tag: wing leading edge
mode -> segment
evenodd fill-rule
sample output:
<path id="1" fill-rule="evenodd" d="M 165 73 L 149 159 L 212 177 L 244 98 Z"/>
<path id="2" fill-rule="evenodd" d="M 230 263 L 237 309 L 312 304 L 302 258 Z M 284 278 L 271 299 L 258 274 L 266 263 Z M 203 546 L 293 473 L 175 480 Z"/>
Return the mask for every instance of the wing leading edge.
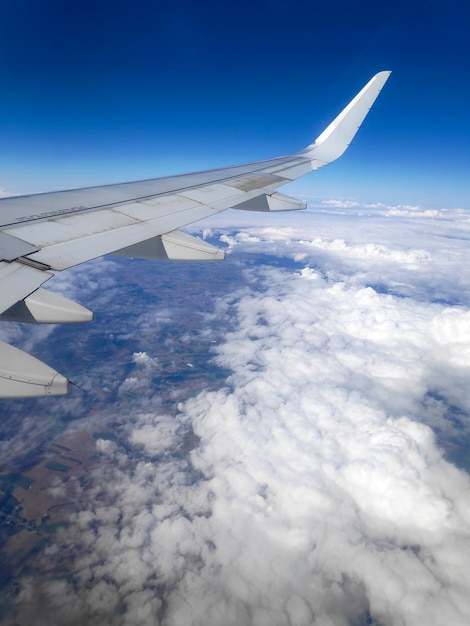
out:
<path id="1" fill-rule="evenodd" d="M 62 323 L 92 320 L 92 313 L 83 307 L 40 287 L 58 271 L 109 253 L 133 257 L 170 260 L 216 260 L 225 257 L 222 251 L 196 238 L 180 232 L 179 228 L 229 208 L 258 211 L 278 211 L 302 209 L 306 204 L 276 191 L 278 187 L 332 162 L 344 153 L 390 75 L 387 70 L 375 75 L 312 144 L 292 155 L 198 173 L 105 186 L 0 199 L 0 319 L 36 323 Z M 67 380 L 50 367 L 16 348 L 0 342 L 0 397 L 16 397 L 65 394 L 68 388 Z"/>

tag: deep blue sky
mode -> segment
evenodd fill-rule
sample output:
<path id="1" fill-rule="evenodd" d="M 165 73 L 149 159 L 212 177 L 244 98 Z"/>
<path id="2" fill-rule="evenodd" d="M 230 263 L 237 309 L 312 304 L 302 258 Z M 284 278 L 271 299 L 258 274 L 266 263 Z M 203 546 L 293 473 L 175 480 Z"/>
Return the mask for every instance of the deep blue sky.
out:
<path id="1" fill-rule="evenodd" d="M 220 166 L 283 154 L 301 148 L 311 141 L 375 72 L 388 68 L 394 72 L 351 149 L 338 163 L 292 185 L 292 193 L 375 201 L 470 208 L 470 5 L 467 0 L 386 3 L 376 2 L 320 2 L 297 0 L 267 0 L 231 3 L 175 0 L 170 4 L 147 0 L 123 1 L 4 0 L 1 7 L 0 66 L 0 186 L 10 192 L 21 193 L 135 179 Z"/>

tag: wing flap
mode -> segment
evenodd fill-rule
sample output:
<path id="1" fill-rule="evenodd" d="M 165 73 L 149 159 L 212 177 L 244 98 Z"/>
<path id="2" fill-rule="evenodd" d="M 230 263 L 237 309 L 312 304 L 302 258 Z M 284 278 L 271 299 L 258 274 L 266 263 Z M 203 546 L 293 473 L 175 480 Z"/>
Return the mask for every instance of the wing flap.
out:
<path id="1" fill-rule="evenodd" d="M 62 270 L 100 256 L 116 252 L 121 249 L 155 237 L 177 229 L 181 224 L 185 225 L 217 213 L 218 209 L 202 205 L 193 209 L 146 222 L 139 222 L 135 224 L 110 230 L 106 230 L 86 237 L 75 237 L 63 242 L 45 247 L 38 252 L 27 257 L 33 260 L 47 265 L 54 270 Z M 184 217 L 180 214 L 184 212 Z"/>
<path id="2" fill-rule="evenodd" d="M 38 250 L 38 248 L 18 238 L 0 231 L 0 261 L 13 261 L 20 257 L 31 253 Z"/>
<path id="3" fill-rule="evenodd" d="M 247 182 L 247 176 L 243 175 L 240 179 L 236 179 L 231 183 L 214 183 L 171 195 L 96 210 L 92 213 L 85 212 L 25 223 L 15 228 L 9 228 L 3 231 L 9 235 L 14 232 L 35 246 L 41 249 L 28 255 L 29 259 L 45 264 L 55 270 L 61 270 L 100 256 L 114 252 L 167 233 L 231 207 L 269 192 L 287 180 L 281 177 L 269 175 L 261 181 L 267 183 L 264 187 L 253 186 L 253 175 L 249 182 L 250 192 L 239 188 L 238 181 Z"/>

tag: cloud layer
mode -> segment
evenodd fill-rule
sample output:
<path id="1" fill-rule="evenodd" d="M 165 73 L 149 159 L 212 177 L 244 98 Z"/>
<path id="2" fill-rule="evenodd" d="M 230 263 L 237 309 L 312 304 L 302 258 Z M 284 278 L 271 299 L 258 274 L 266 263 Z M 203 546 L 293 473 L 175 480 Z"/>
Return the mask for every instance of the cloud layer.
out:
<path id="1" fill-rule="evenodd" d="M 470 481 L 466 472 L 449 462 L 457 441 L 468 441 L 469 429 L 464 417 L 470 412 L 467 383 L 470 372 L 470 297 L 460 270 L 466 254 L 466 222 L 460 213 L 440 222 L 437 235 L 433 216 L 412 217 L 420 223 L 419 236 L 406 230 L 407 218 L 363 215 L 364 207 L 354 215 L 341 213 L 326 220 L 319 211 L 309 229 L 302 223 L 265 228 L 253 225 L 241 234 L 227 228 L 222 235 L 245 276 L 246 285 L 219 298 L 216 312 L 206 318 L 207 326 L 230 313 L 236 322 L 216 349 L 215 364 L 230 373 L 222 387 L 200 392 L 179 405 L 178 412 L 164 410 L 148 397 L 157 366 L 150 349 L 133 353 L 133 368 L 121 384 L 121 390 L 140 393 L 130 411 L 112 416 L 126 435 L 127 449 L 105 440 L 96 442 L 100 458 L 69 527 L 57 537 L 57 544 L 39 556 L 36 566 L 45 573 L 43 579 L 24 578 L 18 601 L 22 621 L 38 624 L 228 625 L 331 626 L 373 624 L 385 626 L 467 624 L 470 617 Z M 137 319 L 136 332 L 172 322 L 170 313 L 163 311 L 159 321 L 146 314 Z M 276 261 L 258 257 L 261 250 L 276 255 Z M 62 565 L 69 576 L 60 576 Z"/>

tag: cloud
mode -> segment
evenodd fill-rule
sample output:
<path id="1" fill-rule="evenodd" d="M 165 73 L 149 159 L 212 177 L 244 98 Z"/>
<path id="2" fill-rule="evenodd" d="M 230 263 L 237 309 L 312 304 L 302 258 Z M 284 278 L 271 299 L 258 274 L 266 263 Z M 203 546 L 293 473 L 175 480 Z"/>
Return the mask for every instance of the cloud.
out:
<path id="1" fill-rule="evenodd" d="M 430 254 L 424 250 L 394 250 L 382 245 L 370 242 L 358 245 L 348 245 L 344 239 L 324 240 L 320 237 L 316 237 L 311 241 L 306 241 L 302 240 L 298 243 L 320 249 L 343 253 L 349 257 L 364 260 L 368 262 L 379 260 L 385 260 L 404 265 L 409 265 L 414 268 L 430 260 Z"/>
<path id="2" fill-rule="evenodd" d="M 245 280 L 241 289 L 229 279 L 209 286 L 219 298 L 215 312 L 204 312 L 204 333 L 182 325 L 181 318 L 189 309 L 179 288 L 172 299 L 150 302 L 129 289 L 119 264 L 105 259 L 59 275 L 50 287 L 108 314 L 110 320 L 85 332 L 110 333 L 103 342 L 133 346 L 124 354 L 89 362 L 89 390 L 102 386 L 121 393 L 69 427 L 69 432 L 108 422 L 119 432 L 126 446 L 98 438 L 96 448 L 100 460 L 89 475 L 89 487 L 81 491 L 68 528 L 57 535 L 54 544 L 35 558 L 36 577 L 21 578 L 19 623 L 54 624 L 266 624 L 467 624 L 470 612 L 467 598 L 470 508 L 468 475 L 448 461 L 470 441 L 468 386 L 470 362 L 469 285 L 464 271 L 468 256 L 468 219 L 463 211 L 444 211 L 436 218 L 407 206 L 414 216 L 394 213 L 391 207 L 331 206 L 339 211 L 333 215 L 316 208 L 298 216 L 261 216 L 244 232 L 227 227 L 206 229 L 205 237 L 220 238 L 232 248 L 231 263 Z M 163 331 L 169 357 L 183 344 L 186 364 L 202 354 L 194 342 L 225 336 L 216 349 L 216 364 L 229 375 L 224 384 L 193 394 L 174 411 L 153 383 L 160 375 Z M 81 396 L 30 410 L 11 408 L 11 436 L 2 443 L 3 460 L 14 459 L 42 434 L 53 433 L 64 413 L 81 416 Z M 10 326 L 16 345 L 55 346 L 55 331 Z M 141 279 L 161 290 L 153 265 L 140 264 Z M 165 266 L 165 280 L 180 286 L 174 266 Z M 179 400 L 183 381 L 176 373 L 172 398 Z M 130 315 L 125 302 L 137 313 L 120 325 L 117 317 Z M 51 492 L 63 492 L 57 483 Z"/>
<path id="3" fill-rule="evenodd" d="M 470 300 L 470 286 L 465 273 L 461 271 L 462 264 L 470 262 L 470 223 L 467 211 L 460 209 L 440 209 L 440 217 L 434 218 L 417 209 L 412 216 L 391 213 L 393 208 L 380 203 L 366 205 L 349 200 L 350 208 L 330 210 L 331 206 L 344 203 L 339 201 L 330 201 L 327 211 L 324 204 L 310 205 L 307 211 L 292 215 L 292 213 L 269 216 L 270 225 L 266 226 L 266 215 L 248 216 L 249 229 L 235 227 L 237 216 L 235 212 L 213 218 L 222 230 L 221 242 L 228 244 L 232 253 L 237 245 L 243 245 L 244 252 L 259 254 L 261 247 L 255 239 L 261 240 L 263 252 L 278 257 L 284 257 L 317 266 L 332 279 L 367 285 L 408 297 L 467 304 Z"/>
<path id="4" fill-rule="evenodd" d="M 97 440 L 100 461 L 89 475 L 89 486 L 67 528 L 56 537 L 64 567 L 54 552 L 38 554 L 36 566 L 45 576 L 21 579 L 20 618 L 38 624 L 181 624 L 261 626 L 380 624 L 384 626 L 465 624 L 469 622 L 470 482 L 468 474 L 447 460 L 446 453 L 457 443 L 465 449 L 470 433 L 464 417 L 470 410 L 467 387 L 470 372 L 469 291 L 460 272 L 467 252 L 465 217 L 455 213 L 435 227 L 435 220 L 421 216 L 420 229 L 408 231 L 406 218 L 340 216 L 325 218 L 315 212 L 308 227 L 298 222 L 266 228 L 255 224 L 244 234 L 228 229 L 219 234 L 234 248 L 231 260 L 245 277 L 243 288 L 220 290 L 217 311 L 206 315 L 207 333 L 230 312 L 235 323 L 226 323 L 224 340 L 216 347 L 215 364 L 228 374 L 223 385 L 196 392 L 172 412 L 147 393 L 160 362 L 149 340 L 157 328 L 181 327 L 172 310 L 156 307 L 138 314 L 134 332 L 150 344 L 131 353 L 124 386 L 139 392 L 131 404 L 109 406 L 109 418 L 125 437 L 126 446 Z M 274 267 L 259 251 L 279 255 Z"/>
<path id="5" fill-rule="evenodd" d="M 469 586 L 465 563 L 469 555 L 469 478 L 444 461 L 430 429 L 420 422 L 427 418 L 420 404 L 435 367 L 451 367 L 452 358 L 441 364 L 442 352 L 433 345 L 423 357 L 424 338 L 430 330 L 447 326 L 447 313 L 441 308 L 420 309 L 368 289 L 358 290 L 328 283 L 310 269 L 287 282 L 281 273 L 270 270 L 265 277 L 271 288 L 261 297 L 257 294 L 243 298 L 238 306 L 240 327 L 221 348 L 219 363 L 231 367 L 230 390 L 199 396 L 185 407 L 201 444 L 193 453 L 193 463 L 210 480 L 207 490 L 213 494 L 211 535 L 222 556 L 226 595 L 232 598 L 241 593 L 247 607 L 258 604 L 259 618 L 250 617 L 245 623 L 263 623 L 262 616 L 287 624 L 289 600 L 294 593 L 318 622 L 353 623 L 369 610 L 382 624 L 463 623 L 470 610 L 463 590 Z M 464 387 L 454 400 L 465 403 Z M 350 606 L 350 589 L 354 589 L 356 603 Z"/>
<path id="6" fill-rule="evenodd" d="M 321 201 L 321 205 L 334 208 L 359 209 L 367 209 L 378 210 L 387 216 L 416 217 L 420 217 L 433 218 L 440 217 L 445 215 L 445 210 L 425 209 L 415 205 L 388 205 L 379 202 L 373 203 L 361 203 L 355 200 L 333 199 Z"/>

